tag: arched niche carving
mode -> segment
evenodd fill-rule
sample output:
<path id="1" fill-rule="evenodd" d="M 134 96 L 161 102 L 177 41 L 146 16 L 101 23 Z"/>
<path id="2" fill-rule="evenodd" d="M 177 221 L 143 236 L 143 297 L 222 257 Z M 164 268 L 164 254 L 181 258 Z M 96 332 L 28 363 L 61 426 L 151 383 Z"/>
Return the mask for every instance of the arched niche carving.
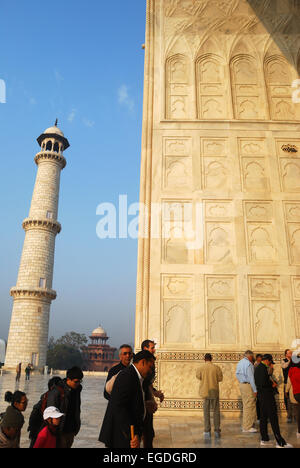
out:
<path id="1" fill-rule="evenodd" d="M 263 94 L 260 84 L 259 70 L 257 60 L 249 54 L 240 54 L 235 56 L 231 60 L 230 65 L 232 92 L 234 115 L 235 119 L 244 120 L 253 120 L 258 119 L 260 120 L 266 118 L 266 104 L 264 99 L 262 98 Z"/>
<path id="2" fill-rule="evenodd" d="M 174 120 L 187 120 L 190 116 L 190 75 L 191 62 L 189 58 L 182 54 L 176 54 L 166 59 L 166 118 Z"/>
<path id="3" fill-rule="evenodd" d="M 196 62 L 196 75 L 197 97 L 197 115 L 198 119 L 212 119 L 214 120 L 228 118 L 228 108 L 225 93 L 225 70 L 222 58 L 214 54 L 209 53 L 204 55 L 199 56 Z"/>
<path id="4" fill-rule="evenodd" d="M 272 120 L 299 120 L 300 116 L 297 104 L 293 103 L 292 96 L 292 85 L 294 78 L 296 78 L 288 61 L 283 56 L 277 55 L 272 55 L 266 57 L 264 65 L 265 77 L 270 109 L 270 115 Z"/>

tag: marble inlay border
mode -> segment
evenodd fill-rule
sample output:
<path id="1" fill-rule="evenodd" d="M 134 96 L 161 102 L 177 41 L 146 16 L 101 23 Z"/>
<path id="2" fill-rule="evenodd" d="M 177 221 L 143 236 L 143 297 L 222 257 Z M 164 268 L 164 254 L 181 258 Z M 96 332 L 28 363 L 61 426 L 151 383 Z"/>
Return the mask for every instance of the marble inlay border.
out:
<path id="1" fill-rule="evenodd" d="M 171 400 L 166 399 L 162 403 L 160 409 L 164 410 L 165 409 L 175 410 L 179 409 L 196 410 L 203 409 L 203 400 Z M 220 410 L 224 412 L 225 411 L 242 411 L 242 400 L 220 400 Z M 278 401 L 278 406 L 280 411 L 285 411 L 284 400 Z"/>
<path id="2" fill-rule="evenodd" d="M 204 356 L 208 351 L 204 352 L 157 352 L 156 355 L 158 360 L 165 361 L 204 361 Z M 235 352 L 219 353 L 209 352 L 212 356 L 214 362 L 237 362 L 244 357 L 244 352 L 239 353 Z M 280 353 L 270 351 L 275 361 L 280 361 L 283 357 L 284 352 Z M 259 351 L 255 351 L 254 354 L 261 352 Z M 261 353 L 264 354 L 264 352 Z"/>

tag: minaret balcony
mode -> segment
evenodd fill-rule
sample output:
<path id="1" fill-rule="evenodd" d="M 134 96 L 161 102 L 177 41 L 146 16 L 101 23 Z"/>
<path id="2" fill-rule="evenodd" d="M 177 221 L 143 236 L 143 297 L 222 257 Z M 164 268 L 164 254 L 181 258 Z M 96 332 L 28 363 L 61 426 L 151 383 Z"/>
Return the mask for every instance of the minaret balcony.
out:
<path id="1" fill-rule="evenodd" d="M 66 165 L 66 161 L 65 157 L 61 154 L 53 151 L 48 151 L 44 150 L 36 154 L 35 159 L 34 159 L 36 164 L 38 165 L 40 161 L 49 161 L 51 160 L 60 164 L 62 170 Z"/>
<path id="2" fill-rule="evenodd" d="M 57 221 L 52 220 L 47 218 L 41 219 L 40 219 L 27 218 L 23 221 L 22 226 L 25 231 L 32 229 L 38 229 L 52 232 L 55 234 L 57 234 L 61 232 L 61 224 Z"/>
<path id="3" fill-rule="evenodd" d="M 21 298 L 42 299 L 49 301 L 55 300 L 57 295 L 56 291 L 52 290 L 53 289 L 41 288 L 31 288 L 13 287 L 10 291 L 10 295 L 15 299 Z"/>

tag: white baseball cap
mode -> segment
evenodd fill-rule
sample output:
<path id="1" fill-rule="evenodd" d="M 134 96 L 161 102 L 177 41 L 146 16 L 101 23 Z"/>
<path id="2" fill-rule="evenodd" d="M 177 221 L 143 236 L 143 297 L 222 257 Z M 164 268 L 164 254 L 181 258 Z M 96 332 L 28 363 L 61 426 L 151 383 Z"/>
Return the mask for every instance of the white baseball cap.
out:
<path id="1" fill-rule="evenodd" d="M 45 408 L 43 415 L 43 419 L 45 420 L 49 418 L 59 418 L 63 416 L 64 414 L 65 413 L 61 413 L 56 407 L 52 406 Z"/>

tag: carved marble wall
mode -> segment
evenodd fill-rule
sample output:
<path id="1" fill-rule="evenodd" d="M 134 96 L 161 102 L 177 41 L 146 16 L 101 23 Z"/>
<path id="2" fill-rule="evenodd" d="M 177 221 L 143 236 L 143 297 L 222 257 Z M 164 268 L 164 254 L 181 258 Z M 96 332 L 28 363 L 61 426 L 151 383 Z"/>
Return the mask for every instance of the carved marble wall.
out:
<path id="1" fill-rule="evenodd" d="M 144 107 L 140 199 L 148 208 L 149 218 L 141 222 L 138 257 L 136 327 L 136 349 L 145 338 L 155 339 L 158 350 L 158 384 L 166 394 L 163 410 L 193 410 L 201 407 L 195 371 L 206 352 L 211 352 L 225 374 L 221 387 L 221 404 L 224 411 L 240 410 L 240 396 L 235 374 L 236 364 L 246 349 L 273 353 L 278 362 L 282 353 L 300 334 L 300 278 L 298 269 L 300 262 L 300 104 L 295 101 L 295 80 L 299 79 L 300 49 L 300 8 L 297 1 L 284 0 L 148 0 L 147 13 Z M 157 223 L 159 236 L 151 236 Z"/>

